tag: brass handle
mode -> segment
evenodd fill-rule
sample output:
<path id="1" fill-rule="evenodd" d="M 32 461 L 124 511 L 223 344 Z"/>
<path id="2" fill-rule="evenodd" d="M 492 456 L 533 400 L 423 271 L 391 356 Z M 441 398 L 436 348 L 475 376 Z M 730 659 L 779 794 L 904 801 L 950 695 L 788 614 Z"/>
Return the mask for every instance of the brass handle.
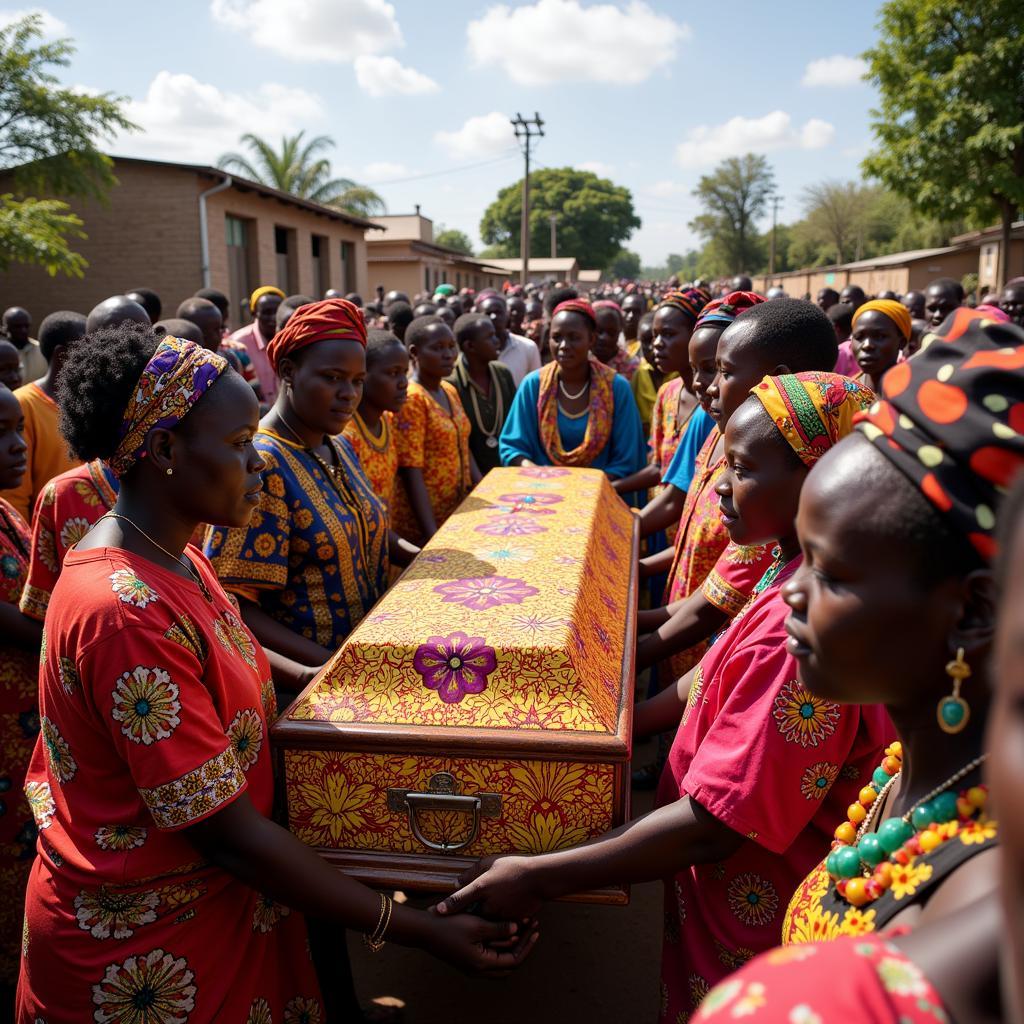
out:
<path id="1" fill-rule="evenodd" d="M 501 817 L 501 796 L 484 792 L 473 795 L 460 795 L 455 792 L 455 779 L 449 772 L 436 773 L 429 781 L 426 793 L 394 788 L 388 790 L 388 805 L 390 810 L 398 812 L 405 811 L 411 832 L 426 848 L 443 853 L 451 853 L 468 847 L 478 836 L 481 817 Z M 429 811 L 438 810 L 455 811 L 472 814 L 471 828 L 467 837 L 457 842 L 436 842 L 426 837 L 420 829 L 416 813 L 421 810 Z"/>

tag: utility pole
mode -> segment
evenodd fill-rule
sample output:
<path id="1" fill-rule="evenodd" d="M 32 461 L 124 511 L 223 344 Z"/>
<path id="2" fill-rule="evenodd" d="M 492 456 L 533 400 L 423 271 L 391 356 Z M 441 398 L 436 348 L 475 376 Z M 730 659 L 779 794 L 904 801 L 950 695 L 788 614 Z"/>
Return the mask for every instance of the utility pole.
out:
<path id="1" fill-rule="evenodd" d="M 521 230 L 521 268 L 520 283 L 525 286 L 528 280 L 529 250 L 529 205 L 530 161 L 531 140 L 535 137 L 544 137 L 543 122 L 540 117 L 539 113 L 535 111 L 534 119 L 524 119 L 519 112 L 511 122 L 514 128 L 516 138 L 525 141 L 524 150 L 525 166 L 522 193 Z"/>
<path id="2" fill-rule="evenodd" d="M 777 219 L 778 207 L 783 197 L 776 195 L 771 196 L 772 206 L 772 228 L 770 244 L 769 267 L 769 278 L 773 278 L 775 272 L 776 252 L 776 241 Z"/>
<path id="3" fill-rule="evenodd" d="M 557 227 L 558 215 L 554 213 L 549 214 L 550 230 L 550 252 L 552 260 L 557 257 Z"/>

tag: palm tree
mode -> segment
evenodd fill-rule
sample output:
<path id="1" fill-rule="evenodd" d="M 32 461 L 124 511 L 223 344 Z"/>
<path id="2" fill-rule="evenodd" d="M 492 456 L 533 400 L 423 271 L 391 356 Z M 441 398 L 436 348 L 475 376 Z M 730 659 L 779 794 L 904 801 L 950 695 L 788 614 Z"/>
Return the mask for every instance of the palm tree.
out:
<path id="1" fill-rule="evenodd" d="M 217 166 L 223 170 L 235 172 L 257 182 L 310 201 L 365 217 L 386 213 L 386 206 L 382 197 L 370 188 L 346 178 L 332 178 L 329 160 L 320 155 L 335 144 L 328 136 L 318 136 L 303 144 L 304 131 L 296 135 L 282 138 L 280 151 L 255 134 L 247 133 L 241 136 L 240 143 L 251 150 L 252 159 L 238 153 L 225 153 L 218 159 Z"/>

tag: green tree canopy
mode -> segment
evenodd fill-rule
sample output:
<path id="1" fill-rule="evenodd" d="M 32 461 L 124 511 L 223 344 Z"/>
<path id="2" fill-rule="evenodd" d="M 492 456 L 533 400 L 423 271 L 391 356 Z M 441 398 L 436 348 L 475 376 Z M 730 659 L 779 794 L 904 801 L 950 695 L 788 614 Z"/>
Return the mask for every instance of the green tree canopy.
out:
<path id="1" fill-rule="evenodd" d="M 217 166 L 229 172 L 235 172 L 252 180 L 307 200 L 365 217 L 387 212 L 385 202 L 374 190 L 346 178 L 332 178 L 330 162 L 320 154 L 334 146 L 333 140 L 326 136 L 318 136 L 304 143 L 304 131 L 296 135 L 282 138 L 279 151 L 270 143 L 252 133 L 243 134 L 239 141 L 251 151 L 251 158 L 238 153 L 226 153 L 219 158 Z"/>
<path id="2" fill-rule="evenodd" d="M 531 257 L 550 256 L 550 215 L 557 215 L 557 245 L 559 254 L 577 257 L 581 266 L 608 267 L 630 235 L 642 223 L 633 208 L 632 194 L 628 190 L 590 172 L 567 168 L 541 169 L 530 176 L 530 217 L 529 232 Z M 501 190 L 484 214 L 479 233 L 493 256 L 515 257 L 520 255 L 522 180 Z"/>
<path id="3" fill-rule="evenodd" d="M 642 268 L 641 259 L 637 253 L 621 248 L 606 269 L 608 275 L 613 278 L 629 278 L 634 279 L 640 277 Z"/>
<path id="4" fill-rule="evenodd" d="M 755 225 L 764 214 L 768 200 L 774 188 L 774 174 L 765 157 L 753 153 L 726 159 L 709 175 L 702 176 L 693 192 L 702 205 L 703 212 L 690 223 L 690 228 L 712 243 L 700 268 L 702 274 L 736 273 L 750 270 L 759 265 L 764 245 Z"/>
<path id="5" fill-rule="evenodd" d="M 469 237 L 462 231 L 455 229 L 442 229 L 435 235 L 434 240 L 436 244 L 470 256 L 473 256 L 473 248 Z"/>
<path id="6" fill-rule="evenodd" d="M 82 275 L 87 261 L 70 249 L 70 237 L 83 238 L 81 221 L 63 201 L 31 197 L 32 191 L 101 198 L 115 182 L 112 161 L 97 146 L 97 142 L 136 127 L 122 114 L 122 99 L 111 94 L 89 95 L 59 86 L 52 69 L 68 65 L 75 48 L 69 40 L 41 43 L 42 18 L 32 13 L 0 30 L 0 169 L 11 169 L 14 191 L 0 195 L 0 269 L 16 262 L 40 264 L 51 274 Z"/>
<path id="7" fill-rule="evenodd" d="M 879 148 L 864 161 L 864 170 L 907 199 L 920 213 L 942 219 L 999 216 L 1003 229 L 1003 260 L 1009 250 L 1010 224 L 1024 204 L 1024 21 L 1019 0 L 977 0 L 969 5 L 956 0 L 888 0 L 881 8 L 878 44 L 865 55 L 869 64 L 869 79 L 877 85 L 882 99 L 871 123 Z M 1000 268 L 1000 279 L 1009 277 L 1005 263 Z"/>

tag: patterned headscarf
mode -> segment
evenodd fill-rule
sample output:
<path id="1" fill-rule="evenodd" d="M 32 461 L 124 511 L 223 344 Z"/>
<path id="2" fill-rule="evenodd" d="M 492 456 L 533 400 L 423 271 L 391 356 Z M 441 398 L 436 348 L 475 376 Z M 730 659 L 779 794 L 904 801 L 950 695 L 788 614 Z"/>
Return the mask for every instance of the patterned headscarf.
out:
<path id="1" fill-rule="evenodd" d="M 582 315 L 589 320 L 592 326 L 596 329 L 596 319 L 594 313 L 594 307 L 585 299 L 577 298 L 567 300 L 556 306 L 552 314 L 552 319 L 560 313 L 565 312 L 574 312 Z"/>
<path id="2" fill-rule="evenodd" d="M 164 336 L 143 370 L 122 417 L 119 445 L 108 463 L 115 474 L 120 478 L 144 455 L 146 439 L 152 428 L 173 429 L 208 390 L 229 365 L 223 357 L 190 341 Z"/>
<path id="3" fill-rule="evenodd" d="M 273 370 L 277 374 L 280 361 L 287 356 L 319 341 L 330 339 L 358 341 L 365 349 L 367 342 L 367 330 L 361 311 L 352 303 L 342 298 L 331 298 L 299 307 L 282 330 L 277 333 L 267 346 L 266 351 Z"/>
<path id="4" fill-rule="evenodd" d="M 885 315 L 896 325 L 903 337 L 905 342 L 910 340 L 912 329 L 912 320 L 909 310 L 899 301 L 883 299 L 875 299 L 865 303 L 858 308 L 852 319 L 852 327 L 855 328 L 858 321 L 866 312 L 876 311 Z"/>
<path id="5" fill-rule="evenodd" d="M 603 308 L 611 308 L 622 314 L 622 308 L 620 304 L 612 300 L 605 299 L 596 301 L 592 304 L 592 308 L 595 310 Z"/>
<path id="6" fill-rule="evenodd" d="M 656 308 L 668 306 L 676 308 L 688 315 L 693 321 L 697 320 L 704 308 L 710 300 L 710 294 L 702 288 L 692 287 L 684 290 L 676 289 L 670 291 L 664 295 Z"/>
<path id="7" fill-rule="evenodd" d="M 914 483 L 955 529 L 988 561 L 997 553 L 994 533 L 996 508 L 1001 496 L 1024 465 L 1024 330 L 1010 324 L 995 324 L 976 317 L 953 344 L 940 342 L 889 370 L 882 383 L 883 398 L 858 420 L 858 429 L 873 443 L 877 450 Z"/>
<path id="8" fill-rule="evenodd" d="M 750 393 L 760 401 L 777 428 L 805 465 L 811 467 L 833 446 L 852 431 L 855 415 L 868 408 L 875 400 L 875 393 L 861 384 L 841 375 L 817 370 L 777 376 L 766 376 Z"/>
<path id="9" fill-rule="evenodd" d="M 286 296 L 282 290 L 273 286 L 262 286 L 257 288 L 251 293 L 250 300 L 250 310 L 254 312 L 258 302 L 264 295 L 275 295 L 279 297 L 283 300 Z"/>
<path id="10" fill-rule="evenodd" d="M 695 326 L 695 330 L 702 327 L 715 327 L 723 329 L 731 324 L 741 313 L 755 305 L 766 301 L 766 297 L 751 291 L 733 291 L 721 298 L 711 301 L 703 308 Z"/>
<path id="11" fill-rule="evenodd" d="M 984 314 L 988 318 L 1001 323 L 1006 323 L 1012 320 L 1002 309 L 997 306 L 989 304 L 979 304 L 975 309 L 976 312 Z"/>

